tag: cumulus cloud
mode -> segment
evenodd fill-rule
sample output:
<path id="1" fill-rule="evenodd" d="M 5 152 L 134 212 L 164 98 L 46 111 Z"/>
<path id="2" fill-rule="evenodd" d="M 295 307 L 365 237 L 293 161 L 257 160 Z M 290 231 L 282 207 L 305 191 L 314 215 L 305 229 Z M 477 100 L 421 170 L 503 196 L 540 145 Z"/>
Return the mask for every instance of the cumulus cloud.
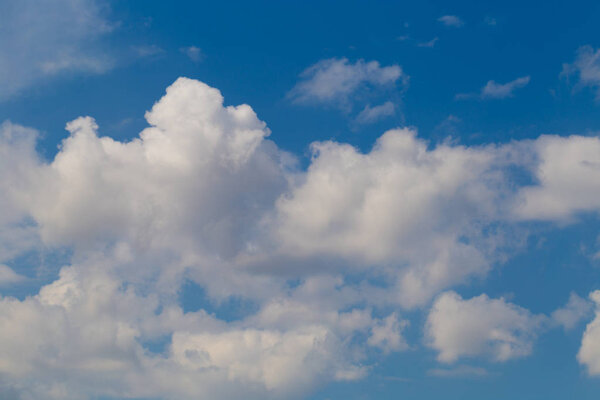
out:
<path id="1" fill-rule="evenodd" d="M 44 161 L 36 154 L 36 131 L 7 122 L 0 127 L 0 262 L 10 281 L 14 258 L 38 246 L 69 251 L 57 278 L 26 299 L 0 298 L 0 376 L 4 385 L 32 399 L 82 399 L 103 396 L 155 397 L 172 399 L 285 398 L 300 396 L 329 381 L 359 379 L 367 374 L 374 356 L 407 350 L 405 309 L 425 306 L 443 290 L 485 275 L 512 245 L 510 225 L 529 219 L 555 220 L 558 216 L 597 208 L 592 192 L 583 191 L 585 203 L 572 203 L 560 213 L 534 214 L 526 205 L 540 197 L 551 203 L 563 195 L 543 175 L 546 163 L 559 160 L 566 174 L 591 160 L 598 138 L 552 137 L 500 145 L 466 147 L 446 142 L 433 144 L 420 139 L 414 129 L 394 129 L 384 133 L 366 153 L 342 142 L 316 142 L 308 169 L 298 169 L 296 159 L 269 140 L 270 131 L 248 105 L 225 105 L 220 91 L 195 80 L 179 78 L 145 116 L 149 126 L 129 142 L 103 137 L 93 117 L 82 117 L 66 124 L 69 134 L 52 160 Z M 540 319 L 513 304 L 483 296 L 466 300 L 451 292 L 438 297 L 428 319 L 427 332 L 442 361 L 452 361 L 464 356 L 487 355 L 498 361 L 527 355 L 530 351 Z M 233 320 L 201 310 L 185 313 L 177 301 L 183 283 L 189 279 L 202 288 L 210 303 L 235 298 L 251 310 Z M 516 184 L 510 177 L 515 167 L 534 177 L 532 185 Z M 573 185 L 588 186 L 597 178 L 590 172 Z M 583 144 L 591 153 L 571 152 L 570 147 Z M 566 141 L 549 153 L 548 142 Z"/>
<path id="2" fill-rule="evenodd" d="M 562 326 L 567 330 L 573 329 L 579 322 L 583 320 L 591 314 L 593 309 L 593 304 L 574 293 L 571 293 L 568 301 L 566 305 L 556 310 L 552 313 L 551 318 L 558 324 Z"/>
<path id="3" fill-rule="evenodd" d="M 575 75 L 578 79 L 577 84 L 578 87 L 589 87 L 596 90 L 596 99 L 600 101 L 600 49 L 596 50 L 590 46 L 582 46 L 577 51 L 575 61 L 571 64 L 564 64 L 562 74 L 560 75 L 567 76 Z"/>
<path id="4" fill-rule="evenodd" d="M 438 22 L 439 22 L 448 27 L 460 28 L 460 27 L 464 26 L 464 22 L 458 16 L 452 15 L 445 15 L 438 18 Z"/>
<path id="5" fill-rule="evenodd" d="M 288 97 L 295 103 L 311 104 L 311 103 L 332 105 L 344 109 L 350 108 L 355 96 L 361 91 L 370 90 L 377 90 L 383 88 L 394 88 L 398 83 L 405 85 L 408 78 L 399 65 L 382 66 L 376 61 L 366 62 L 362 59 L 352 63 L 346 58 L 332 58 L 330 59 L 322 60 L 311 66 L 301 73 L 301 81 L 288 93 Z"/>
<path id="6" fill-rule="evenodd" d="M 527 85 L 531 79 L 528 75 L 503 84 L 498 83 L 492 80 L 488 81 L 479 94 L 471 93 L 462 93 L 455 96 L 456 100 L 466 99 L 476 97 L 483 99 L 501 99 L 511 97 L 514 95 L 514 91 Z"/>
<path id="7" fill-rule="evenodd" d="M 25 0 L 14 3 L 4 2 L 0 5 L 0 35 L 4 38 L 0 43 L 0 96 L 5 99 L 44 79 L 66 73 L 87 73 L 96 74 L 105 72 L 113 67 L 115 61 L 100 50 L 98 40 L 111 31 L 112 27 L 105 16 L 106 10 L 95 0 L 72 1 L 64 0 L 49 2 L 37 0 Z"/>
<path id="8" fill-rule="evenodd" d="M 567 137 L 551 136 L 543 136 L 535 141 L 523 144 L 534 148 L 526 151 L 530 154 L 534 154 L 536 158 L 531 165 L 531 169 L 537 182 L 533 185 L 520 189 L 516 213 L 520 218 L 544 220 L 569 220 L 577 214 L 584 212 L 600 212 L 600 187 L 594 183 L 600 181 L 600 138 L 576 136 Z"/>
<path id="9" fill-rule="evenodd" d="M 452 363 L 463 357 L 469 357 L 485 355 L 498 362 L 506 361 L 510 359 L 526 356 L 530 354 L 541 323 L 541 317 L 533 315 L 527 310 L 507 302 L 503 299 L 491 299 L 484 294 L 470 299 L 465 300 L 454 292 L 446 292 L 437 298 L 427 318 L 426 330 L 429 346 L 438 352 L 438 360 L 447 363 Z"/>
<path id="10" fill-rule="evenodd" d="M 600 375 L 600 291 L 597 290 L 589 294 L 590 299 L 595 303 L 595 317 L 587 326 L 583 335 L 581 346 L 577 355 L 577 358 L 580 363 L 586 366 L 589 374 L 592 375 Z"/>
<path id="11" fill-rule="evenodd" d="M 345 257 L 352 264 L 404 266 L 406 268 L 384 269 L 390 281 L 398 284 L 396 299 L 405 306 L 421 305 L 440 289 L 475 276 L 483 276 L 489 268 L 486 238 L 471 229 L 474 224 L 486 224 L 496 218 L 498 196 L 502 191 L 503 183 L 500 175 L 493 169 L 494 153 L 490 147 L 469 149 L 459 146 L 441 145 L 429 150 L 426 143 L 416 137 L 416 132 L 408 129 L 399 129 L 386 132 L 369 153 L 364 154 L 346 144 L 327 142 L 313 144 L 314 157 L 303 180 L 286 195 L 278 200 L 277 207 L 279 224 L 277 236 L 288 253 L 300 255 L 317 254 Z"/>

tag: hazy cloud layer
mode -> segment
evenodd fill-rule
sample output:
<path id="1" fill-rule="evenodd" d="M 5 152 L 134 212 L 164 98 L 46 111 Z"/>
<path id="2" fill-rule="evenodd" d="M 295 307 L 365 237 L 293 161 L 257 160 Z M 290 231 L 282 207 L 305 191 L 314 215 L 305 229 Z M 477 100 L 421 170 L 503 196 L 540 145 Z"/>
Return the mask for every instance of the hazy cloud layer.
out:
<path id="1" fill-rule="evenodd" d="M 95 0 L 83 0 L 79 1 L 61 0 L 50 2 L 38 0 L 25 0 L 16 2 L 0 2 L 0 100 L 5 99 L 47 78 L 58 76 L 65 73 L 88 73 L 95 74 L 102 73 L 112 68 L 115 62 L 106 52 L 101 50 L 98 40 L 114 28 L 105 17 L 107 10 Z"/>

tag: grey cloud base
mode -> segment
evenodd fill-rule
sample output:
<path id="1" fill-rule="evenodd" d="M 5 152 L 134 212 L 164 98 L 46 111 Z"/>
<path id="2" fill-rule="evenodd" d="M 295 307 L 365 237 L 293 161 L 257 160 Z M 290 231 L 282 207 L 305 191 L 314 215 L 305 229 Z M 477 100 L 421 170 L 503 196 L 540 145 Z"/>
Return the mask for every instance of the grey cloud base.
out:
<path id="1" fill-rule="evenodd" d="M 406 342 L 403 333 L 409 322 L 402 316 L 405 310 L 427 308 L 435 298 L 428 320 L 425 344 L 438 351 L 440 361 L 451 363 L 463 357 L 487 356 L 497 362 L 531 353 L 542 317 L 502 300 L 481 296 L 466 300 L 447 289 L 481 278 L 522 244 L 511 238 L 526 235 L 525 221 L 576 221 L 577 213 L 600 211 L 600 192 L 590 182 L 600 180 L 592 161 L 600 158 L 600 140 L 595 137 L 547 137 L 497 146 L 468 147 L 446 144 L 431 147 L 409 128 L 386 131 L 367 154 L 347 144 L 332 142 L 313 143 L 313 157 L 307 170 L 297 170 L 295 159 L 267 138 L 271 132 L 248 105 L 224 106 L 221 92 L 198 81 L 179 78 L 145 116 L 150 126 L 128 143 L 99 136 L 94 119 L 84 116 L 66 125 L 70 134 L 51 163 L 41 160 L 35 151 L 35 131 L 7 123 L 0 130 L 0 280 L 16 279 L 11 266 L 17 256 L 38 246 L 70 249 L 73 255 L 56 280 L 23 301 L 5 296 L 0 301 L 0 381 L 27 399 L 84 399 L 99 396 L 159 397 L 171 399 L 298 398 L 328 381 L 361 379 L 377 359 L 419 344 Z M 184 313 L 176 298 L 186 279 L 201 285 L 211 300 L 220 301 L 233 296 L 256 305 L 256 311 L 230 322 L 202 310 Z M 597 336 L 591 322 L 578 357 L 594 373 L 598 373 Z M 510 179 L 514 167 L 532 176 L 534 186 L 519 186 Z M 449 310 L 465 322 L 459 327 L 447 324 L 439 310 Z M 164 349 L 152 351 L 149 342 L 166 342 Z M 473 341 L 457 341 L 466 328 Z M 560 320 L 573 321 L 569 315 L 566 307 Z M 10 241 L 15 234 L 27 240 Z M 488 318 L 471 321 L 480 313 Z"/>

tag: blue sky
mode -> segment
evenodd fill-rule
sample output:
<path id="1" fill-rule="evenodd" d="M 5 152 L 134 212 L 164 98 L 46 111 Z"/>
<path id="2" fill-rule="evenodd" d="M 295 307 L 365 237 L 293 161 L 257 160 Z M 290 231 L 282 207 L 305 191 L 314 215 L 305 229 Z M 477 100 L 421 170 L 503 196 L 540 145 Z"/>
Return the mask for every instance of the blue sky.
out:
<path id="1" fill-rule="evenodd" d="M 228 398 L 369 399 L 596 399 L 600 390 L 600 27 L 600 5 L 589 1 L 557 2 L 407 2 L 119 2 L 92 0 L 0 2 L 0 361 L 0 397 L 11 399 L 224 399 Z"/>

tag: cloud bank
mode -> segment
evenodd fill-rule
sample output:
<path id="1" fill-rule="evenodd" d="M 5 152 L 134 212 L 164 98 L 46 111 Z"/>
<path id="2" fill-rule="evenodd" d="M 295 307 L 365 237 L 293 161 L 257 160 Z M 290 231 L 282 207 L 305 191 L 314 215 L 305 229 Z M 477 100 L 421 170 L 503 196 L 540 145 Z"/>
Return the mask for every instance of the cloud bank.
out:
<path id="1" fill-rule="evenodd" d="M 463 357 L 486 357 L 499 362 L 531 354 L 543 318 L 515 305 L 483 294 L 466 300 L 448 289 L 484 277 L 521 245 L 519 239 L 527 221 L 576 222 L 581 213 L 598 213 L 600 206 L 594 184 L 598 179 L 594 161 L 600 158 L 600 138 L 544 136 L 534 140 L 495 145 L 465 147 L 449 143 L 430 144 L 418 137 L 416 130 L 401 128 L 386 131 L 366 153 L 347 144 L 330 141 L 313 143 L 309 168 L 299 169 L 297 160 L 269 139 L 270 131 L 248 105 L 226 106 L 220 91 L 197 81 L 180 77 L 146 115 L 148 127 L 128 143 L 101 136 L 93 117 L 81 117 L 67 124 L 68 135 L 54 159 L 45 162 L 35 151 L 36 131 L 6 122 L 0 127 L 0 261 L 4 281 L 13 279 L 17 257 L 40 247 L 69 250 L 70 256 L 55 278 L 31 295 L 20 299 L 5 296 L 0 299 L 0 382 L 5 393 L 18 393 L 23 399 L 85 399 L 101 396 L 156 397 L 172 399 L 297 398 L 328 382 L 361 379 L 379 358 L 414 347 L 403 335 L 409 324 L 407 310 L 430 308 L 425 335 L 441 362 L 453 362 Z M 399 69 L 337 60 L 329 63 L 343 70 L 361 70 L 362 79 L 349 79 L 322 99 L 342 99 L 366 81 L 392 83 L 401 77 Z M 177 298 L 189 280 L 206 292 L 207 307 L 184 311 Z M 587 328 L 579 358 L 594 373 L 597 360 L 593 321 Z M 232 299 L 250 307 L 235 319 L 207 311 L 210 304 Z M 528 183 L 514 179 L 514 170 L 529 177 Z M 311 72 L 311 80 L 322 72 L 322 66 Z M 565 191 L 580 191 L 580 196 L 565 195 Z M 567 325 L 573 319 L 556 317 Z"/>

